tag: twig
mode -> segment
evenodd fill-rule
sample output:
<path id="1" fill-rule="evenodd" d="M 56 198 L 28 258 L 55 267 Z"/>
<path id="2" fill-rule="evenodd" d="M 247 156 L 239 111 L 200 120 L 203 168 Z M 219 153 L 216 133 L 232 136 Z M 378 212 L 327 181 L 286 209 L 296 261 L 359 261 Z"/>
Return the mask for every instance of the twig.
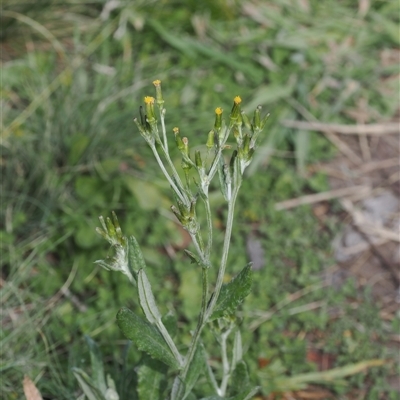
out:
<path id="1" fill-rule="evenodd" d="M 361 166 L 358 170 L 354 171 L 357 174 L 365 173 L 373 171 L 380 169 L 390 168 L 391 167 L 398 166 L 399 164 L 399 159 L 397 158 L 391 158 L 389 159 L 374 161 L 367 163 Z"/>
<path id="2" fill-rule="evenodd" d="M 357 165 L 359 165 L 363 163 L 363 161 L 348 145 L 339 138 L 331 131 L 326 131 L 324 133 L 327 139 L 331 141 L 350 161 Z"/>
<path id="3" fill-rule="evenodd" d="M 364 217 L 360 211 L 356 210 L 352 202 L 348 199 L 342 199 L 341 203 L 344 209 L 352 216 L 354 224 L 356 225 L 359 230 L 368 235 L 375 235 L 380 237 L 384 239 L 400 242 L 399 233 L 382 227 L 377 226 L 369 221 Z"/>
<path id="4" fill-rule="evenodd" d="M 320 193 L 310 195 L 306 195 L 301 197 L 288 200 L 280 202 L 275 204 L 275 210 L 281 210 L 293 208 L 299 206 L 299 205 L 312 204 L 336 198 L 340 198 L 346 196 L 368 192 L 372 189 L 366 186 L 353 186 L 353 187 L 338 189 Z"/>
<path id="5" fill-rule="evenodd" d="M 314 130 L 322 132 L 334 132 L 347 135 L 363 135 L 380 136 L 388 134 L 400 133 L 400 123 L 398 122 L 391 123 L 373 124 L 344 125 L 342 124 L 329 124 L 318 122 L 313 122 L 289 120 L 284 120 L 280 123 L 286 127 L 295 128 L 305 130 Z"/>

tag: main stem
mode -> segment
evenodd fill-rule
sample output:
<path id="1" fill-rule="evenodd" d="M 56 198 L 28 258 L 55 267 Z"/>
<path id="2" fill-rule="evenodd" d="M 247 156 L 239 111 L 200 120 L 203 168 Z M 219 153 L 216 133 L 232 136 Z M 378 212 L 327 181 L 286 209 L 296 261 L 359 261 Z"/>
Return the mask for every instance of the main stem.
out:
<path id="1" fill-rule="evenodd" d="M 229 201 L 227 223 L 224 241 L 223 251 L 221 259 L 220 267 L 218 273 L 217 280 L 214 292 L 209 304 L 206 312 L 205 321 L 210 317 L 214 309 L 220 293 L 226 268 L 231 238 L 233 222 L 234 214 L 234 209 L 236 200 L 240 186 L 239 184 L 237 188 L 236 186 L 233 191 L 231 200 Z"/>
<path id="2" fill-rule="evenodd" d="M 203 279 L 202 302 L 200 314 L 197 326 L 192 338 L 191 344 L 180 376 L 183 382 L 184 382 L 198 345 L 201 333 L 213 311 L 221 289 L 226 268 L 232 231 L 234 212 L 235 203 L 239 189 L 239 186 L 234 189 L 231 200 L 229 201 L 227 223 L 224 241 L 223 251 L 215 289 L 208 307 L 207 308 L 208 288 L 208 268 L 202 268 Z"/>

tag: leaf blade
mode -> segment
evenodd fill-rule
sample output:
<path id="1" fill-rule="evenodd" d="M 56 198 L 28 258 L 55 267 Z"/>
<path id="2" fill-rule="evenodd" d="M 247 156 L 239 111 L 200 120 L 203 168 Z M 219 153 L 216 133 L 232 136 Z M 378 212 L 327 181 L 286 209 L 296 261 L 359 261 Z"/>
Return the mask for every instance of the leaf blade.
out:
<path id="1" fill-rule="evenodd" d="M 247 297 L 251 290 L 252 282 L 252 277 L 251 262 L 244 267 L 240 273 L 227 284 L 223 285 L 215 307 L 209 319 L 211 321 L 225 316 L 234 314 L 235 310 L 243 301 L 245 297 Z"/>
<path id="2" fill-rule="evenodd" d="M 145 315 L 147 320 L 152 324 L 157 324 L 161 319 L 161 315 L 158 309 L 151 287 L 151 285 L 144 270 L 142 268 L 138 273 L 138 287 L 139 301 L 142 309 Z"/>
<path id="3" fill-rule="evenodd" d="M 138 316 L 127 308 L 123 307 L 117 314 L 117 323 L 124 336 L 135 343 L 139 350 L 143 351 L 151 357 L 159 360 L 171 367 L 177 369 L 179 368 L 179 364 L 170 350 L 161 334 L 154 325 L 151 324 L 146 320 Z"/>

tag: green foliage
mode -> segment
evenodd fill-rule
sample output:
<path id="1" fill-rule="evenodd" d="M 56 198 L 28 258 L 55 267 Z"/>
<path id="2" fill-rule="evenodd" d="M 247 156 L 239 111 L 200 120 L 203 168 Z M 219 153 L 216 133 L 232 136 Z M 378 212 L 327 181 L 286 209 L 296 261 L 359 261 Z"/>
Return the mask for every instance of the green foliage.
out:
<path id="1" fill-rule="evenodd" d="M 145 86 L 158 75 L 165 81 L 171 126 L 180 123 L 181 133 L 191 132 L 191 147 L 203 142 L 209 128 L 203 123 L 210 120 L 210 110 L 217 106 L 228 109 L 231 96 L 239 92 L 250 108 L 260 104 L 271 113 L 262 142 L 249 169 L 253 176 L 245 181 L 237 203 L 240 232 L 233 233 L 229 275 L 234 277 L 247 262 L 243 237 L 258 224 L 265 255 L 265 268 L 255 272 L 253 291 L 243 305 L 245 315 L 277 305 L 292 293 L 315 284 L 318 275 L 330 262 L 329 242 L 338 228 L 334 218 L 326 230 L 315 221 L 307 207 L 285 213 L 273 211 L 273 203 L 311 191 L 327 190 L 327 179 L 320 173 L 309 177 L 308 163 L 330 158 L 336 150 L 317 132 L 300 133 L 280 125 L 283 119 L 311 119 L 304 109 L 323 122 L 354 123 L 346 111 L 367 99 L 370 121 L 391 118 L 398 106 L 397 64 L 384 63 L 385 54 L 398 45 L 396 2 L 372 2 L 365 16 L 357 11 L 358 2 L 310 1 L 308 9 L 285 1 L 235 3 L 224 1 L 189 1 L 181 8 L 179 2 L 125 2 L 100 19 L 101 5 L 79 1 L 57 2 L 5 0 L 1 18 L 3 55 L 1 90 L 3 99 L 1 220 L 2 280 L 1 294 L 5 312 L 1 347 L 4 397 L 12 399 L 22 397 L 21 382 L 25 373 L 38 379 L 38 385 L 45 397 L 76 398 L 76 382 L 70 368 L 75 365 L 85 370 L 88 354 L 82 354 L 82 333 L 96 338 L 106 358 L 105 370 L 122 382 L 120 341 L 116 342 L 115 311 L 123 303 L 140 313 L 138 301 L 132 300 L 132 288 L 125 285 L 124 276 L 95 267 L 91 264 L 105 249 L 94 230 L 98 216 L 113 210 L 122 218 L 124 230 L 140 239 L 144 259 L 150 268 L 146 270 L 163 314 L 184 304 L 185 311 L 176 316 L 175 329 L 189 323 L 200 303 L 195 290 L 190 290 L 189 280 L 200 276 L 179 253 L 184 237 L 167 211 L 171 201 L 165 191 L 166 185 L 158 180 L 147 149 L 132 127 L 132 110 L 137 107 Z M 285 337 L 289 332 L 324 330 L 330 334 L 320 345 L 336 350 L 339 365 L 361 361 L 360 357 L 374 358 L 377 350 L 370 338 L 374 331 L 382 338 L 398 330 L 398 318 L 387 327 L 380 326 L 377 309 L 354 311 L 344 305 L 357 294 L 346 283 L 339 291 L 318 289 L 299 300 L 292 307 L 326 299 L 344 314 L 339 324 L 331 322 L 326 308 L 292 315 L 288 304 L 262 325 L 256 334 L 243 332 L 245 342 L 252 343 L 248 354 L 250 378 L 257 383 L 259 353 L 283 362 L 291 373 L 308 372 L 313 367 L 304 361 L 305 342 Z M 387 369 L 377 368 L 367 375 L 372 393 L 388 391 L 384 381 Z M 210 196 L 220 212 L 212 221 L 217 228 L 223 226 L 222 196 L 211 189 Z M 350 329 L 361 347 L 350 352 L 351 342 L 342 334 Z M 373 321 L 374 330 L 364 334 L 353 327 L 352 320 L 367 327 Z M 137 365 L 140 355 L 130 351 L 127 362 Z M 365 373 L 349 380 L 353 386 L 362 385 Z M 10 10 L 32 19 L 26 20 L 5 13 Z M 171 37 L 187 47 L 185 52 L 171 42 Z M 175 164 L 180 164 L 180 154 L 172 156 Z M 223 245 L 216 232 L 215 246 Z M 298 178 L 298 170 L 310 179 Z M 252 324 L 251 316 L 243 324 Z"/>
<path id="2" fill-rule="evenodd" d="M 122 308 L 117 315 L 117 322 L 119 327 L 125 336 L 134 342 L 139 349 L 145 352 L 154 358 L 161 361 L 172 368 L 178 368 L 179 365 L 170 350 L 167 346 L 162 336 L 156 328 L 146 320 L 138 316 L 133 312 L 126 308 Z"/>
<path id="3" fill-rule="evenodd" d="M 251 262 L 234 278 L 227 284 L 223 285 L 214 310 L 210 317 L 210 321 L 226 316 L 230 316 L 235 314 L 237 308 L 250 293 L 252 284 L 252 279 Z"/>

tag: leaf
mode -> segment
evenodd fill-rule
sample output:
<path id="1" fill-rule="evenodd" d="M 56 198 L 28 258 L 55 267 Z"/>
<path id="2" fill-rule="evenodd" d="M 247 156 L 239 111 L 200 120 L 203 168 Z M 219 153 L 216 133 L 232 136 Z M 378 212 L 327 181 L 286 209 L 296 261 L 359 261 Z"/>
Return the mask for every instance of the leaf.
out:
<path id="1" fill-rule="evenodd" d="M 40 392 L 37 388 L 34 383 L 29 377 L 25 375 L 23 382 L 23 389 L 26 399 L 27 400 L 43 400 Z"/>
<path id="2" fill-rule="evenodd" d="M 138 291 L 140 304 L 143 311 L 147 319 L 151 324 L 155 324 L 161 320 L 161 315 L 156 304 L 154 296 L 151 287 L 150 283 L 144 270 L 142 268 L 138 273 Z"/>
<path id="3" fill-rule="evenodd" d="M 206 355 L 204 348 L 201 344 L 198 344 L 195 354 L 189 368 L 185 381 L 185 397 L 189 395 L 196 383 L 201 373 L 202 373 L 207 362 Z"/>
<path id="4" fill-rule="evenodd" d="M 339 380 L 363 371 L 371 367 L 381 366 L 387 363 L 387 360 L 379 359 L 373 359 L 360 362 L 355 364 L 351 364 L 325 371 L 317 372 L 313 372 L 295 375 L 291 377 L 283 377 L 276 380 L 275 385 L 277 391 L 300 390 L 306 388 L 308 384 L 315 383 L 323 384 L 336 382 Z"/>
<path id="5" fill-rule="evenodd" d="M 87 335 L 85 335 L 85 339 L 90 351 L 91 366 L 92 370 L 92 378 L 96 386 L 102 393 L 106 392 L 107 387 L 105 379 L 102 357 L 101 353 L 97 344 Z"/>
<path id="6" fill-rule="evenodd" d="M 229 393 L 232 395 L 236 395 L 240 394 L 243 389 L 243 388 L 247 388 L 249 385 L 249 376 L 247 367 L 246 363 L 242 360 L 241 360 L 237 363 L 236 367 L 233 372 L 230 381 L 231 383 Z"/>
<path id="7" fill-rule="evenodd" d="M 166 384 L 166 380 L 167 368 L 164 364 L 157 360 L 155 360 L 146 355 L 143 358 L 143 363 L 138 368 L 137 372 L 138 380 L 137 389 L 140 400 L 155 399 L 153 400 L 161 399 L 162 394 L 165 389 Z"/>
<path id="8" fill-rule="evenodd" d="M 153 358 L 157 359 L 174 368 L 178 368 L 179 366 L 176 360 L 159 331 L 151 324 L 144 319 L 138 316 L 128 309 L 124 307 L 117 314 L 117 323 L 125 337 L 133 341 L 140 350 L 145 352 Z"/>
<path id="9" fill-rule="evenodd" d="M 211 321 L 224 316 L 234 314 L 238 305 L 242 303 L 244 299 L 251 291 L 252 277 L 251 263 L 249 263 L 240 273 L 227 284 L 223 285 L 215 307 L 209 320 Z"/>
<path id="10" fill-rule="evenodd" d="M 177 316 L 170 311 L 162 317 L 162 322 L 169 333 L 171 337 L 174 337 L 176 335 L 177 331 L 178 324 L 177 321 Z"/>
<path id="11" fill-rule="evenodd" d="M 81 388 L 89 400 L 106 400 L 104 396 L 103 396 L 101 392 L 87 374 L 82 370 L 78 368 L 72 368 L 73 373 L 77 380 Z"/>
<path id="12" fill-rule="evenodd" d="M 234 340 L 233 349 L 232 366 L 235 367 L 242 359 L 243 353 L 242 344 L 242 340 L 241 335 L 239 330 L 236 330 Z"/>
<path id="13" fill-rule="evenodd" d="M 128 265 L 129 269 L 133 275 L 134 276 L 136 277 L 137 273 L 142 269 L 146 268 L 146 264 L 141 250 L 139 245 L 135 237 L 131 235 L 128 239 L 128 248 L 127 246 L 128 252 Z"/>

